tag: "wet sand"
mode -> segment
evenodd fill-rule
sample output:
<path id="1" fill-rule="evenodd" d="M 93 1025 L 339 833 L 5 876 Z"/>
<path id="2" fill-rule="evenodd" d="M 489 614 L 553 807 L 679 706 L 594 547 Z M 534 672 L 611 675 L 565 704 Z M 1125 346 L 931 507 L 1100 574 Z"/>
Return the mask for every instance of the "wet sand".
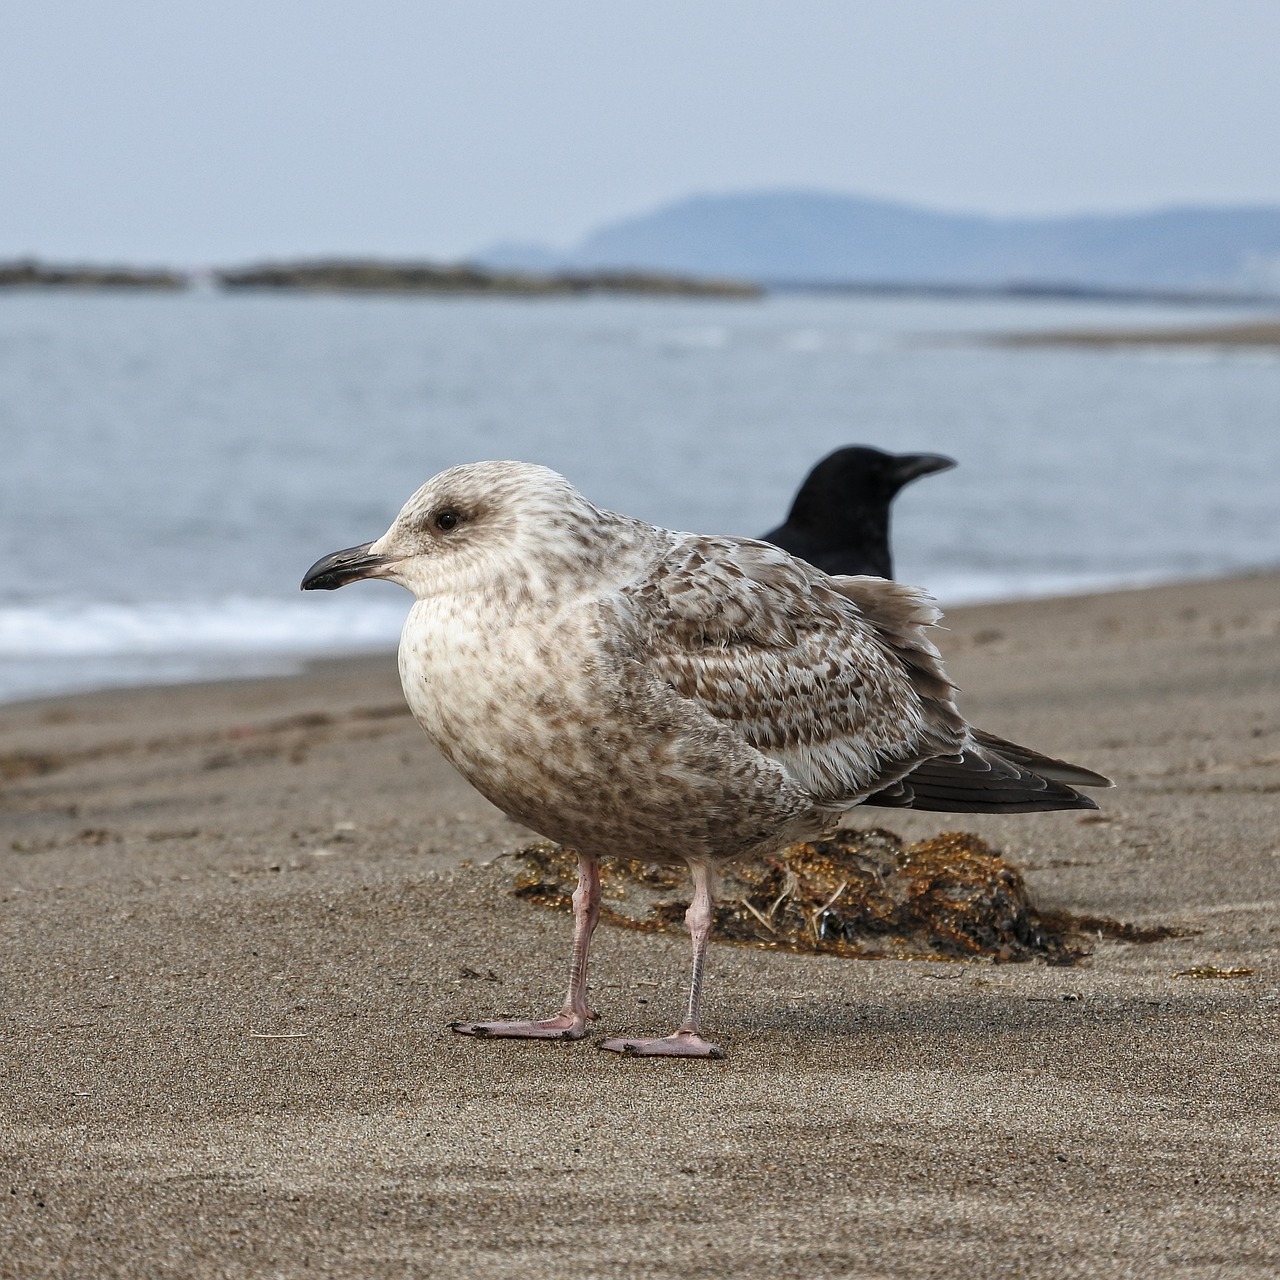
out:
<path id="1" fill-rule="evenodd" d="M 1280 348 L 1280 319 L 1264 319 L 1250 323 L 1173 328 L 1116 330 L 1098 329 L 1046 331 L 1003 335 L 993 340 L 999 345 L 1021 347 L 1072 347 L 1095 348 L 1174 346 L 1245 348 Z"/>
<path id="2" fill-rule="evenodd" d="M 498 868 L 477 867 L 526 837 L 450 772 L 403 711 L 391 657 L 321 664 L 299 678 L 107 693 L 0 708 L 0 1163 L 0 1276 L 1124 1276 L 1267 1277 L 1280 1271 L 1280 1046 L 1280 574 L 1239 580 L 955 611 L 944 644 L 968 714 L 984 727 L 1112 774 L 1101 813 L 964 818 L 879 811 L 866 819 L 914 840 L 952 828 L 979 832 L 1021 868 L 1041 906 L 1198 931 L 1147 945 L 1099 940 L 1083 965 L 860 961 L 713 947 L 707 1025 L 730 1055 L 723 1063 L 620 1060 L 592 1046 L 477 1042 L 448 1032 L 452 1018 L 547 1012 L 559 1001 L 568 919 L 506 896 Z M 593 978 L 602 1034 L 666 1030 L 681 1012 L 686 948 L 674 937 L 602 929 Z M 1173 975 L 1203 968 L 1254 971 L 1232 979 Z"/>

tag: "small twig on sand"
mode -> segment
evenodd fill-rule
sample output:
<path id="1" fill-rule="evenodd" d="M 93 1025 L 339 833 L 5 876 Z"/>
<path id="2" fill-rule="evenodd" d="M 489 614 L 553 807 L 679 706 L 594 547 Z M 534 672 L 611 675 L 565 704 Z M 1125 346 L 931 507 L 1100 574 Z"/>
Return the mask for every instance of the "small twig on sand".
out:
<path id="1" fill-rule="evenodd" d="M 819 923 L 822 917 L 836 902 L 841 896 L 849 885 L 849 881 L 845 880 L 831 897 L 809 917 L 808 922 L 815 944 L 820 940 L 819 929 Z"/>
<path id="2" fill-rule="evenodd" d="M 779 907 L 787 898 L 796 894 L 799 890 L 800 885 L 798 877 L 790 867 L 785 867 L 785 877 L 783 886 L 777 897 L 769 908 L 768 915 L 771 920 Z"/>
<path id="3" fill-rule="evenodd" d="M 774 926 L 768 918 L 746 898 L 740 898 L 737 903 L 746 909 L 767 929 L 770 934 L 776 934 L 776 930 Z"/>

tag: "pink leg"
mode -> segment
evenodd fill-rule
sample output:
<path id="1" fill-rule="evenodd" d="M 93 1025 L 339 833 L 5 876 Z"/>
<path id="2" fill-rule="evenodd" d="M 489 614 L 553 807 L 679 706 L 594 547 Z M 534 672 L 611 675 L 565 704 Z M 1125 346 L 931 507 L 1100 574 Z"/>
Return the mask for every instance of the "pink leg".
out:
<path id="1" fill-rule="evenodd" d="M 691 864 L 695 890 L 685 918 L 692 940 L 692 976 L 687 1017 L 684 1023 L 669 1037 L 642 1039 L 614 1038 L 600 1042 L 600 1048 L 630 1056 L 678 1056 L 720 1058 L 726 1056 L 720 1047 L 703 1039 L 700 1033 L 700 1006 L 707 948 L 712 926 L 711 870 L 707 863 L 695 862 Z"/>
<path id="2" fill-rule="evenodd" d="M 568 989 L 564 1006 L 558 1016 L 538 1021 L 454 1022 L 451 1029 L 464 1034 L 480 1037 L 552 1039 L 576 1040 L 585 1037 L 587 1023 L 599 1016 L 589 1008 L 587 993 L 587 972 L 590 941 L 600 915 L 600 885 L 598 859 L 578 854 L 579 880 L 572 898 L 574 917 L 574 935 Z"/>

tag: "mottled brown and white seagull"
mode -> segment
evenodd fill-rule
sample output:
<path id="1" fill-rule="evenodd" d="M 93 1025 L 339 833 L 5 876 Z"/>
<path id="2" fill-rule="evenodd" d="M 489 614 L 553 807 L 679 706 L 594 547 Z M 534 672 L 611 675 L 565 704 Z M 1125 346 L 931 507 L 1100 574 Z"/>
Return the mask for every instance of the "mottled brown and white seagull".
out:
<path id="1" fill-rule="evenodd" d="M 322 558 L 305 575 L 302 589 L 333 589 L 360 578 L 387 577 L 416 595 L 400 644 L 400 671 L 407 702 L 422 728 L 474 787 L 513 818 L 578 853 L 579 876 L 568 994 L 561 1012 L 542 1021 L 459 1022 L 454 1029 L 475 1036 L 579 1039 L 596 1016 L 588 1003 L 587 956 L 600 905 L 599 860 L 608 855 L 690 865 L 695 889 L 686 917 L 694 951 L 687 1019 L 672 1035 L 651 1039 L 606 1039 L 600 1047 L 626 1054 L 721 1057 L 721 1049 L 701 1036 L 700 1002 L 717 864 L 772 854 L 790 843 L 829 835 L 843 814 L 860 803 L 944 810 L 1008 812 L 1097 807 L 1074 787 L 1110 785 L 1106 778 L 971 729 L 961 715 L 928 630 L 940 616 L 929 597 L 910 587 L 873 577 L 833 577 L 763 541 L 676 533 L 594 506 L 560 475 L 542 466 L 500 460 L 454 467 L 435 476 L 412 496 L 382 538 Z"/>

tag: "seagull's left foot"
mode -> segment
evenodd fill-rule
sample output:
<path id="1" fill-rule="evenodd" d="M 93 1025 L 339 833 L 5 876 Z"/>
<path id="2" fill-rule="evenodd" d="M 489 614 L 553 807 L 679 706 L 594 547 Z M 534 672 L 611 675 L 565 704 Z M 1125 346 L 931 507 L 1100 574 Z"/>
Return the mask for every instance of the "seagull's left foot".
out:
<path id="1" fill-rule="evenodd" d="M 613 1038 L 600 1042 L 599 1048 L 629 1056 L 660 1056 L 723 1059 L 726 1055 L 721 1047 L 702 1038 L 696 1031 L 680 1030 L 669 1036 L 660 1038 Z"/>
<path id="2" fill-rule="evenodd" d="M 450 1025 L 455 1032 L 480 1038 L 516 1038 L 566 1040 L 577 1040 L 585 1037 L 588 1016 L 561 1013 L 549 1019 L 533 1021 L 455 1022 Z M 589 1017 L 594 1018 L 593 1012 Z"/>

